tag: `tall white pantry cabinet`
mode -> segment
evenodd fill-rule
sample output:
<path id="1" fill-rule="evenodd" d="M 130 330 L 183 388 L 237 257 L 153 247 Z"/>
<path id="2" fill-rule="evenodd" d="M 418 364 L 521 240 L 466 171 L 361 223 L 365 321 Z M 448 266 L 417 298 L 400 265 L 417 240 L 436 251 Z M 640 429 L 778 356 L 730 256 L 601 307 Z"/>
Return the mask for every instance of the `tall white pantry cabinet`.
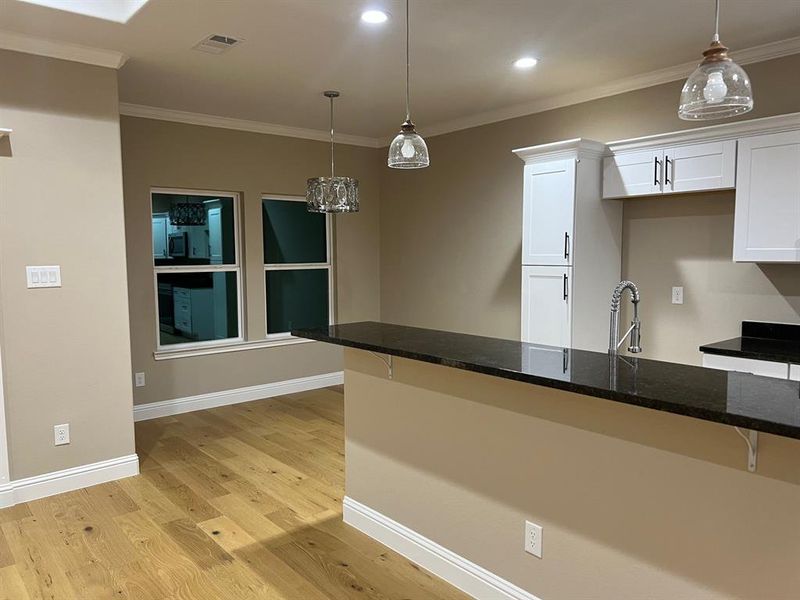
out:
<path id="1" fill-rule="evenodd" d="M 586 138 L 565 141 L 513 150 L 524 163 L 522 259 L 522 341 L 549 346 L 605 351 L 608 345 L 609 312 L 611 293 L 621 277 L 622 202 L 602 201 L 602 164 L 606 145 Z"/>

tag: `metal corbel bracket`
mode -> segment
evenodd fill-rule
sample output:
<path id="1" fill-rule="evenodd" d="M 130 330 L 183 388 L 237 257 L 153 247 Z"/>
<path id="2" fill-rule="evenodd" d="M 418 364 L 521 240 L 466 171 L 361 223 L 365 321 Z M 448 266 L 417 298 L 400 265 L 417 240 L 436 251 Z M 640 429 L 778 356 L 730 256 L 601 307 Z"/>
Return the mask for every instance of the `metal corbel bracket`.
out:
<path id="1" fill-rule="evenodd" d="M 755 472 L 757 467 L 758 445 L 758 432 L 754 430 L 748 430 L 747 433 L 743 432 L 739 427 L 734 427 L 735 431 L 744 439 L 748 449 L 748 472 Z"/>
<path id="2" fill-rule="evenodd" d="M 367 351 L 371 354 L 380 360 L 386 365 L 388 372 L 388 379 L 393 380 L 393 355 L 387 355 L 385 356 L 371 351 Z"/>

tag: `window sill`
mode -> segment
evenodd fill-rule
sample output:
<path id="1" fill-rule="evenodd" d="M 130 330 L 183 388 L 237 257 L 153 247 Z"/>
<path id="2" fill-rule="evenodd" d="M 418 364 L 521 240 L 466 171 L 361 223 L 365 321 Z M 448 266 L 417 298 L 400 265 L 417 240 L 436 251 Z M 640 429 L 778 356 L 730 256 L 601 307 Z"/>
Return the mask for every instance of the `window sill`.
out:
<path id="1" fill-rule="evenodd" d="M 158 361 L 226 353 L 270 348 L 314 342 L 316 340 L 314 340 L 289 336 L 281 338 L 264 340 L 241 342 L 236 342 L 231 344 L 212 346 L 207 346 L 192 348 L 184 348 L 172 350 L 158 350 L 153 353 L 154 359 Z"/>

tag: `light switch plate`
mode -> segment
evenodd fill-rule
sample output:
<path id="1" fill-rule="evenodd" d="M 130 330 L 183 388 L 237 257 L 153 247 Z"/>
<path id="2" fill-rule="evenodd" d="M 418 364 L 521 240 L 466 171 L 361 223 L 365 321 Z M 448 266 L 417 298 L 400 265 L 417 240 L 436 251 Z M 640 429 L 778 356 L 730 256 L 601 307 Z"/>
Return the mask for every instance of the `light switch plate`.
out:
<path id="1" fill-rule="evenodd" d="M 677 304 L 679 305 L 684 303 L 683 293 L 685 289 L 681 286 L 676 287 L 672 287 L 672 304 Z"/>
<path id="2" fill-rule="evenodd" d="M 61 287 L 61 279 L 60 266 L 56 265 L 49 266 L 26 266 L 27 288 L 46 288 Z"/>

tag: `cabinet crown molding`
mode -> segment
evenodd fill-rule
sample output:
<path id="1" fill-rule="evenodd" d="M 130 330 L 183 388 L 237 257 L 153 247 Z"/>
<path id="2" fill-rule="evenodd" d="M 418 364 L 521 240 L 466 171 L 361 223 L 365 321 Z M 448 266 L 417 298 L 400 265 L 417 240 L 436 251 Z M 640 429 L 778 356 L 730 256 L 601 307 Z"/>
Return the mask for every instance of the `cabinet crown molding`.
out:
<path id="1" fill-rule="evenodd" d="M 643 150 L 651 148 L 670 146 L 676 146 L 741 138 L 756 135 L 775 133 L 800 129 L 800 112 L 709 126 L 622 140 L 611 141 L 606 144 L 606 156 L 623 152 Z"/>
<path id="2" fill-rule="evenodd" d="M 512 151 L 525 163 L 533 162 L 542 159 L 563 158 L 567 158 L 571 157 L 578 158 L 600 158 L 607 153 L 606 145 L 600 142 L 584 138 L 576 138 L 567 140 L 516 149 Z"/>

